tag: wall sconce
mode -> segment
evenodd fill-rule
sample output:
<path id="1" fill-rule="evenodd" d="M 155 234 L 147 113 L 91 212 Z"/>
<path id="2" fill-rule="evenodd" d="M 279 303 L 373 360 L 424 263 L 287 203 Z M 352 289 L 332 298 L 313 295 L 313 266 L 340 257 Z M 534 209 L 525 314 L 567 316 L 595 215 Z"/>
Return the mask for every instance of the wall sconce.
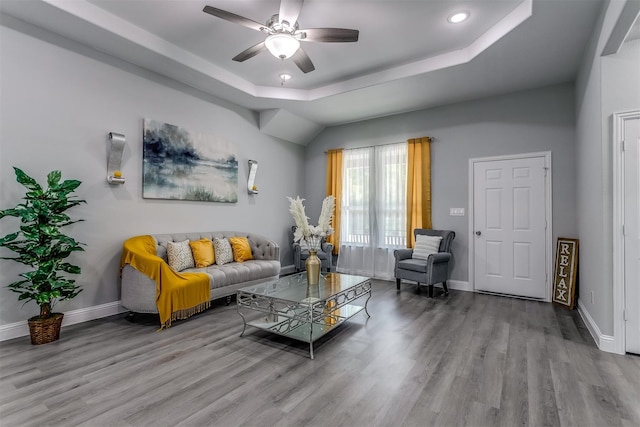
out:
<path id="1" fill-rule="evenodd" d="M 121 167 L 123 154 L 125 143 L 125 136 L 122 134 L 111 132 L 108 134 L 110 142 L 109 154 L 107 168 L 107 180 L 109 184 L 124 184 L 126 179 L 122 176 Z"/>
<path id="2" fill-rule="evenodd" d="M 248 189 L 248 193 L 251 194 L 258 194 L 258 189 L 256 185 L 255 184 L 255 178 L 257 171 L 258 166 L 258 162 L 254 160 L 249 160 L 248 162 L 249 166 Z"/>

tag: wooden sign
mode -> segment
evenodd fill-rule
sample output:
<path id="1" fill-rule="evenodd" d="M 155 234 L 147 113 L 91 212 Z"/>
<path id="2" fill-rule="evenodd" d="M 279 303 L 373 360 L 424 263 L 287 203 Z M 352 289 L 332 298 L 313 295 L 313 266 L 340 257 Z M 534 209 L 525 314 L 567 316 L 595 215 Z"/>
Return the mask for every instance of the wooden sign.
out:
<path id="1" fill-rule="evenodd" d="M 557 242 L 555 266 L 553 293 L 553 302 L 564 306 L 570 310 L 574 308 L 577 276 L 578 252 L 578 239 L 558 238 Z"/>

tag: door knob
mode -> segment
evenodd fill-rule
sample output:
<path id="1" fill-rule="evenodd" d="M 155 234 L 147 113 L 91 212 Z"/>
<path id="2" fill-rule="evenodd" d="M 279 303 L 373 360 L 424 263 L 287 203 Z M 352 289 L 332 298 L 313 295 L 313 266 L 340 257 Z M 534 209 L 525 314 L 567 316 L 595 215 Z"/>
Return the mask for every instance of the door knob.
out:
<path id="1" fill-rule="evenodd" d="M 480 236 L 482 234 L 481 231 L 477 231 L 474 233 L 478 236 Z"/>

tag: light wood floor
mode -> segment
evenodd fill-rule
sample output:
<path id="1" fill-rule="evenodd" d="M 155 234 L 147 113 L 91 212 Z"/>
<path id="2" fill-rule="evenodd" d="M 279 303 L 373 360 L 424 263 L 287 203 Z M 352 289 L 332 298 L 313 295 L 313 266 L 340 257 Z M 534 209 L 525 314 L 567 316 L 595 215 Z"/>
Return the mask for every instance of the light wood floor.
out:
<path id="1" fill-rule="evenodd" d="M 456 291 L 428 300 L 426 290 L 417 294 L 415 285 L 405 284 L 399 293 L 392 282 L 375 281 L 369 307 L 371 318 L 361 313 L 316 346 L 316 360 L 309 360 L 306 345 L 252 329 L 240 339 L 242 323 L 233 305 L 217 304 L 210 310 L 159 333 L 151 319 L 134 324 L 121 315 L 63 328 L 60 342 L 34 347 L 26 337 L 0 343 L 0 426 L 250 426 L 521 426 L 640 426 L 640 357 L 615 355 L 599 351 L 576 313 L 549 304 Z"/>

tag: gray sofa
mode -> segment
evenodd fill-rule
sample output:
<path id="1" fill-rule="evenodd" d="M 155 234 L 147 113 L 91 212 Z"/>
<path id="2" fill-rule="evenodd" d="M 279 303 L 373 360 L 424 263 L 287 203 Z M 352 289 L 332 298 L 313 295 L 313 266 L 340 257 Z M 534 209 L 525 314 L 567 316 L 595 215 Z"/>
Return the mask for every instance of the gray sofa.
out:
<path id="1" fill-rule="evenodd" d="M 179 242 L 186 240 L 194 241 L 204 238 L 211 239 L 239 236 L 248 238 L 251 248 L 253 259 L 241 263 L 233 262 L 222 265 L 215 264 L 205 268 L 191 268 L 182 272 L 202 272 L 209 275 L 210 289 L 210 299 L 212 300 L 235 294 L 239 288 L 278 279 L 281 267 L 278 244 L 262 236 L 256 234 L 232 231 L 222 231 L 218 232 L 208 232 L 177 234 L 164 234 L 152 235 L 156 242 L 156 254 L 167 263 L 167 241 Z M 134 313 L 158 313 L 156 302 L 156 282 L 149 277 L 135 269 L 130 264 L 124 264 L 121 274 L 121 305 Z"/>

